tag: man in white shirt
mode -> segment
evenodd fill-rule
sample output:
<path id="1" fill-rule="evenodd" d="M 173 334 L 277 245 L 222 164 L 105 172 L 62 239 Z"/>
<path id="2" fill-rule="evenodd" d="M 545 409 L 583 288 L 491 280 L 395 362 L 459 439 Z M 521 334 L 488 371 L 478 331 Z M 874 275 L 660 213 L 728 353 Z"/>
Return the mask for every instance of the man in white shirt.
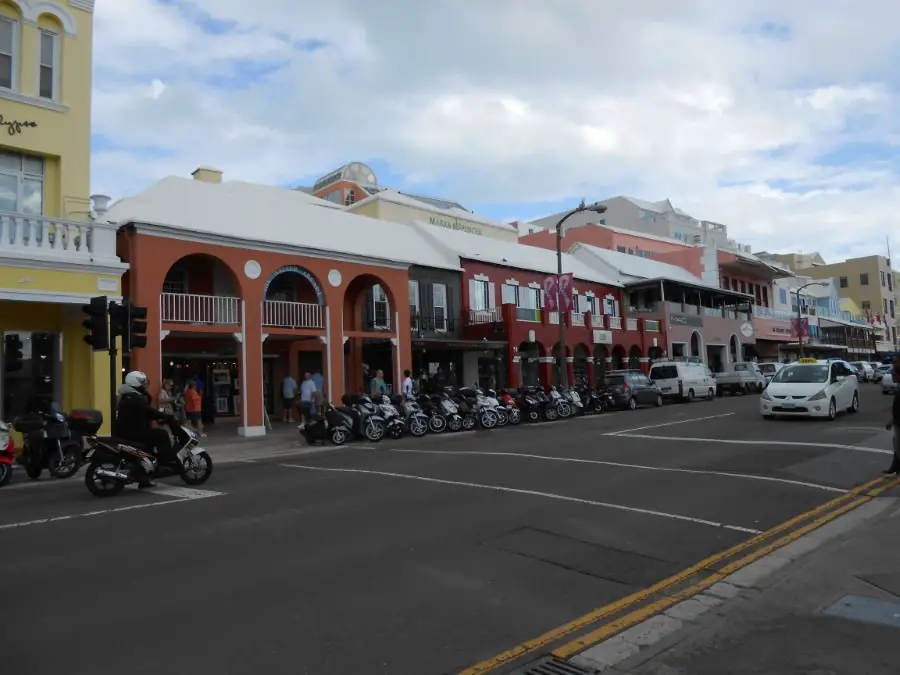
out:
<path id="1" fill-rule="evenodd" d="M 297 391 L 297 384 L 291 374 L 287 374 L 282 383 L 283 403 L 283 420 L 285 423 L 292 422 L 292 412 Z"/>
<path id="2" fill-rule="evenodd" d="M 414 388 L 410 370 L 404 370 L 404 379 L 402 385 L 402 389 L 404 396 L 412 397 Z"/>
<path id="3" fill-rule="evenodd" d="M 304 379 L 300 387 L 301 414 L 303 418 L 301 422 L 301 429 L 305 424 L 306 418 L 311 414 L 310 409 L 313 404 L 313 395 L 316 391 L 316 385 L 310 373 L 306 372 L 304 375 Z"/>

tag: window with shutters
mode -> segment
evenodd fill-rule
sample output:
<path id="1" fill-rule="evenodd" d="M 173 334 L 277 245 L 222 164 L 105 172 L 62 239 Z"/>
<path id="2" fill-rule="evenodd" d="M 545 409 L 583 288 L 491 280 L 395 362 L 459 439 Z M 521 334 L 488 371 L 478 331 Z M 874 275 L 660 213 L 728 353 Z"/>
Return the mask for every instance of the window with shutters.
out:
<path id="1" fill-rule="evenodd" d="M 375 328 L 386 329 L 390 327 L 389 314 L 389 305 L 386 293 L 382 287 L 376 284 L 372 289 L 373 308 L 373 325 Z"/>
<path id="2" fill-rule="evenodd" d="M 417 280 L 408 280 L 408 286 L 410 313 L 413 318 L 417 317 L 420 313 L 419 296 L 419 285 Z"/>
<path id="3" fill-rule="evenodd" d="M 493 308 L 494 304 L 490 288 L 492 285 L 489 281 L 473 279 L 470 282 L 470 309 L 477 311 L 487 310 Z"/>
<path id="4" fill-rule="evenodd" d="M 539 309 L 539 297 L 540 289 L 527 287 L 520 289 L 519 296 L 519 304 L 516 306 L 526 309 L 534 310 Z"/>
<path id="5" fill-rule="evenodd" d="M 38 93 L 39 97 L 56 101 L 59 97 L 59 35 L 49 30 L 42 29 L 40 33 L 39 50 L 39 72 Z"/>
<path id="6" fill-rule="evenodd" d="M 519 286 L 511 284 L 503 284 L 501 288 L 501 304 L 512 304 L 518 306 L 519 298 Z"/>
<path id="7" fill-rule="evenodd" d="M 432 295 L 435 329 L 436 331 L 447 331 L 447 318 L 448 314 L 447 307 L 447 288 L 445 284 L 436 283 L 432 285 Z"/>

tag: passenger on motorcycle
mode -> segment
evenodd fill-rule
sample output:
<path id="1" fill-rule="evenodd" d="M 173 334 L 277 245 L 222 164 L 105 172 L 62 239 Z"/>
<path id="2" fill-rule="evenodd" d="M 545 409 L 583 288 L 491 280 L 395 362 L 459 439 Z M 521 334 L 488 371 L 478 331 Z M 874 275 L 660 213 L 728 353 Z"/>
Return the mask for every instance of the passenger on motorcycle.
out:
<path id="1" fill-rule="evenodd" d="M 155 452 L 159 464 L 170 462 L 174 454 L 170 437 L 166 429 L 152 427 L 152 422 L 168 421 L 171 417 L 153 406 L 147 393 L 148 381 L 146 374 L 139 371 L 132 371 L 125 376 L 124 384 L 118 389 L 119 399 L 113 426 L 113 436 L 124 441 L 130 441 L 140 445 L 148 452 Z M 156 485 L 138 466 L 135 470 L 141 472 L 138 481 L 138 486 L 145 489 Z"/>

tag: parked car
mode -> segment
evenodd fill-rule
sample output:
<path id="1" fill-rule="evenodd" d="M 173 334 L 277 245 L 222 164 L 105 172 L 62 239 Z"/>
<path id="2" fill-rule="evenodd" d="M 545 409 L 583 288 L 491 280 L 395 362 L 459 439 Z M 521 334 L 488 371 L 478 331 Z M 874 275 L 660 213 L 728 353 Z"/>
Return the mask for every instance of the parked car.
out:
<path id="1" fill-rule="evenodd" d="M 755 391 L 760 393 L 766 386 L 767 382 L 757 363 L 751 362 L 739 362 L 727 365 L 725 371 L 716 375 L 716 379 L 718 386 L 718 393 L 721 397 L 726 392 L 733 394 L 739 393 L 748 394 Z"/>
<path id="2" fill-rule="evenodd" d="M 872 381 L 874 374 L 874 370 L 869 362 L 857 361 L 850 364 L 855 367 L 859 375 L 859 381 L 864 382 Z"/>
<path id="3" fill-rule="evenodd" d="M 892 366 L 888 364 L 879 364 L 874 370 L 873 377 L 872 381 L 876 383 L 881 383 L 885 374 L 890 373 Z"/>
<path id="4" fill-rule="evenodd" d="M 888 370 L 883 376 L 881 381 L 882 391 L 884 395 L 897 393 L 898 388 L 898 384 L 894 381 L 891 370 Z"/>
<path id="5" fill-rule="evenodd" d="M 658 386 L 664 398 L 685 401 L 690 401 L 696 398 L 713 398 L 717 388 L 717 382 L 715 377 L 705 364 L 680 361 L 661 361 L 653 364 L 649 373 L 650 380 Z"/>
<path id="6" fill-rule="evenodd" d="M 654 405 L 658 407 L 663 405 L 663 391 L 639 370 L 620 370 L 607 373 L 604 380 L 606 386 L 612 395 L 617 406 L 633 410 L 640 405 Z"/>
<path id="7" fill-rule="evenodd" d="M 772 379 L 785 364 L 779 363 L 761 363 L 757 365 L 764 376 L 767 383 L 771 382 Z"/>

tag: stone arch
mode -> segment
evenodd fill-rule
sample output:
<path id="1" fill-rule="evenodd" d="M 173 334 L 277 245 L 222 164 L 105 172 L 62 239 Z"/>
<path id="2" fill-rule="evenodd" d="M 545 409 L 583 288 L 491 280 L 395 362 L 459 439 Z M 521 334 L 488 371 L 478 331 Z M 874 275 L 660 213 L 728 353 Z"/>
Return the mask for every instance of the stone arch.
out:
<path id="1" fill-rule="evenodd" d="M 650 358 L 651 362 L 659 360 L 663 358 L 663 349 L 658 346 L 651 346 L 648 350 L 648 357 Z"/>
<path id="2" fill-rule="evenodd" d="M 395 327 L 394 313 L 397 307 L 396 300 L 399 292 L 376 273 L 367 272 L 357 275 L 348 282 L 344 291 L 343 308 L 345 330 L 363 330 L 377 332 L 392 332 Z"/>
<path id="3" fill-rule="evenodd" d="M 615 345 L 612 351 L 612 370 L 620 370 L 626 368 L 627 364 L 626 362 L 627 356 L 625 348 L 621 345 Z"/>
<path id="4" fill-rule="evenodd" d="M 537 386 L 540 381 L 540 364 L 539 359 L 546 355 L 546 350 L 542 343 L 538 342 L 522 342 L 518 348 L 518 354 L 520 358 L 520 380 L 523 386 Z"/>
<path id="5" fill-rule="evenodd" d="M 599 344 L 601 345 L 595 345 L 594 352 L 595 376 L 596 384 L 602 384 L 609 366 L 607 360 L 610 356 L 609 348 L 605 345 Z"/>
<path id="6" fill-rule="evenodd" d="M 315 303 L 321 306 L 325 306 L 325 295 L 321 284 L 317 277 L 306 268 L 296 265 L 286 265 L 277 269 L 270 274 L 263 288 L 263 299 L 269 299 L 269 293 L 273 288 L 273 283 L 280 277 L 284 277 L 290 275 L 295 277 L 298 276 L 305 280 L 315 296 Z M 301 294 L 297 292 L 297 298 L 296 302 L 304 302 L 305 300 L 300 300 Z"/>
<path id="7" fill-rule="evenodd" d="M 704 353 L 704 345 L 702 336 L 699 331 L 695 331 L 692 332 L 689 343 L 689 348 L 690 356 L 699 357 L 702 362 L 706 361 Z"/>
<path id="8" fill-rule="evenodd" d="M 243 296 L 240 277 L 225 260 L 213 254 L 201 253 L 190 253 L 180 257 L 170 265 L 164 277 L 160 291 L 162 320 L 189 323 L 213 323 L 240 324 L 240 301 Z"/>
<path id="9" fill-rule="evenodd" d="M 634 345 L 629 349 L 628 360 L 628 367 L 631 369 L 636 370 L 640 369 L 641 365 L 640 359 L 643 357 L 641 349 L 638 345 Z"/>
<path id="10" fill-rule="evenodd" d="M 68 37 L 76 37 L 78 33 L 77 23 L 71 13 L 62 4 L 48 0 L 21 0 L 17 3 L 22 11 L 23 18 L 37 24 L 42 15 L 47 15 L 53 17 L 61 26 Z"/>
<path id="11" fill-rule="evenodd" d="M 730 362 L 733 363 L 741 361 L 742 357 L 741 352 L 741 344 L 739 339 L 736 334 L 732 334 L 729 340 L 729 354 Z"/>
<path id="12" fill-rule="evenodd" d="M 584 382 L 590 384 L 589 379 L 589 370 L 588 365 L 592 358 L 589 346 L 583 343 L 577 343 L 573 350 L 573 372 L 575 382 Z"/>

